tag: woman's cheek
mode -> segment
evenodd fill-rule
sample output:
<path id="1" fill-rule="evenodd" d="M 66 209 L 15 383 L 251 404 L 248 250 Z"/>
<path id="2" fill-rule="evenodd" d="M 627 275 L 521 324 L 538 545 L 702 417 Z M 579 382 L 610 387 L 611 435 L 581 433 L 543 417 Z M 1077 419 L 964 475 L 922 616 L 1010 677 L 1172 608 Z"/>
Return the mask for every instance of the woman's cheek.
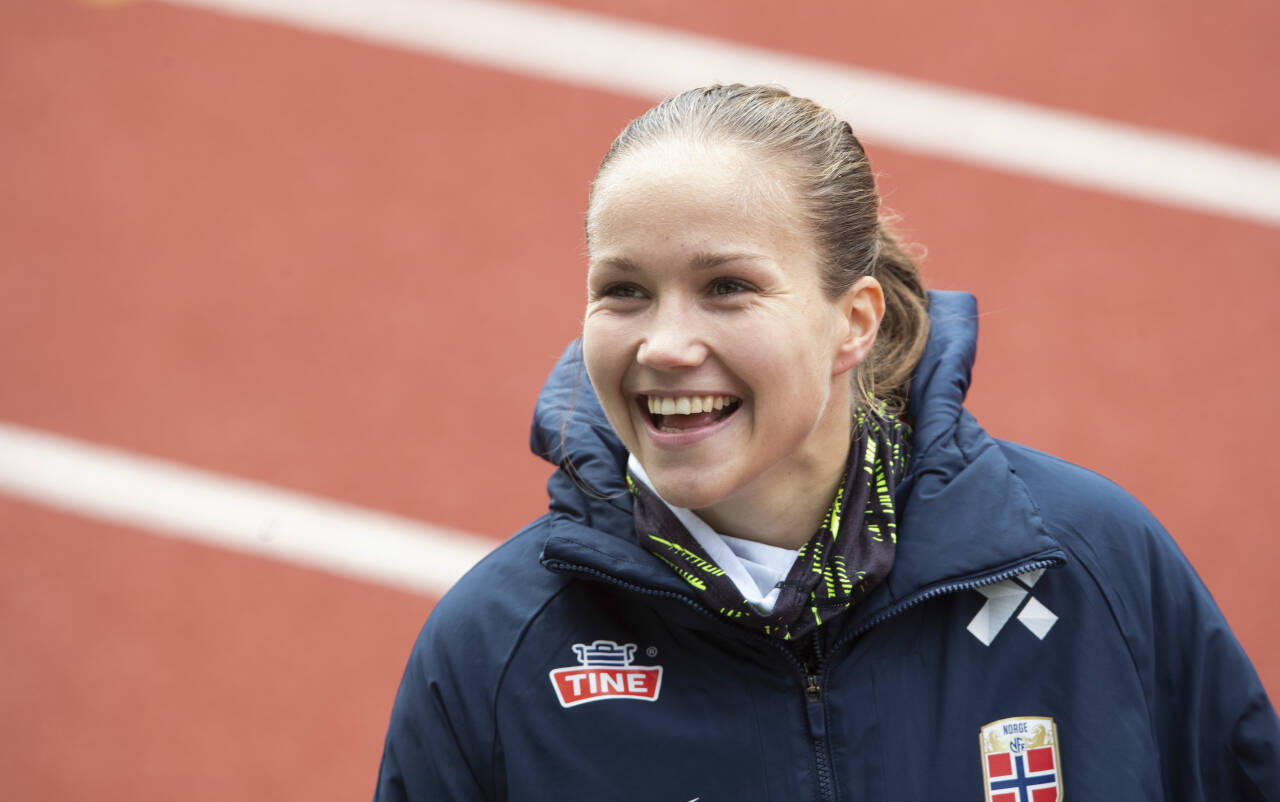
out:
<path id="1" fill-rule="evenodd" d="M 617 428 L 619 421 L 614 418 L 620 410 L 622 377 L 625 372 L 626 353 L 615 326 L 610 326 L 603 316 L 589 316 L 584 323 L 582 339 L 584 363 L 593 387 L 611 422 Z"/>

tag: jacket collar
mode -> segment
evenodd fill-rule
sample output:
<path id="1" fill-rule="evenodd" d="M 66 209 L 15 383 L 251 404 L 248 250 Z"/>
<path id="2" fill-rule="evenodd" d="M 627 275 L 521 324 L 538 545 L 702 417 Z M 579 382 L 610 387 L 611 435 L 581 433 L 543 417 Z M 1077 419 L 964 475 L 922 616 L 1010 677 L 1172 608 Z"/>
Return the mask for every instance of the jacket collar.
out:
<path id="1" fill-rule="evenodd" d="M 1061 550 L 1045 530 L 1027 489 L 1012 471 L 999 446 L 962 407 L 976 354 L 977 301 L 967 293 L 932 291 L 930 295 L 931 329 L 927 347 L 914 375 L 908 406 L 915 430 L 908 474 L 898 488 L 899 540 L 895 565 L 887 580 L 847 616 L 854 627 L 918 595 L 945 591 L 948 587 L 1006 571 L 1040 558 L 1060 558 Z M 532 450 L 560 468 L 549 481 L 551 532 L 543 552 L 543 563 L 558 571 L 574 566 L 581 572 L 655 592 L 685 594 L 683 582 L 634 540 L 630 497 L 625 484 L 626 451 L 613 432 L 591 386 L 582 361 L 579 341 L 569 345 L 548 379 L 536 406 L 531 438 Z"/>
<path id="2" fill-rule="evenodd" d="M 1038 559 L 1061 559 L 1061 548 L 1048 534 L 1027 488 L 1012 470 L 998 442 L 987 434 L 963 406 L 977 354 L 977 300 L 968 293 L 931 291 L 930 296 L 930 337 L 913 377 L 908 408 L 915 424 L 909 471 L 897 491 L 900 518 L 897 560 L 878 602 L 882 605 L 896 604 L 916 594 L 939 591 L 955 583 L 997 574 Z M 865 605 L 870 611 L 878 604 Z"/>

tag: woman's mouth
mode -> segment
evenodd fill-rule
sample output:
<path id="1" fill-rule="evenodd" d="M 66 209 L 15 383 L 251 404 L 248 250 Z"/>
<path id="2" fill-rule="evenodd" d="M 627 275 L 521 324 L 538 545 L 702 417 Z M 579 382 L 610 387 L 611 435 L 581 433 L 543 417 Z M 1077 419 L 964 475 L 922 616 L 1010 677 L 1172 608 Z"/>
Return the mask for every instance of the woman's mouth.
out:
<path id="1" fill-rule="evenodd" d="M 688 396 L 641 396 L 641 403 L 647 410 L 654 428 L 664 433 L 681 433 L 712 425 L 726 418 L 738 409 L 742 399 L 725 395 L 692 395 Z"/>

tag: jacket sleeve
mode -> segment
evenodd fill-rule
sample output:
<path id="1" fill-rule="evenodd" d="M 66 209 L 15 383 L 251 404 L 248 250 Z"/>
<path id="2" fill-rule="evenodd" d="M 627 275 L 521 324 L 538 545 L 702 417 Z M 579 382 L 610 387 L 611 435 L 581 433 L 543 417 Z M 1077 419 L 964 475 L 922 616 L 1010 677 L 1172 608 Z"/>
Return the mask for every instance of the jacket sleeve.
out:
<path id="1" fill-rule="evenodd" d="M 1280 723 L 1254 668 L 1204 585 L 1169 536 L 1150 514 L 1141 510 L 1142 535 L 1130 544 L 1139 546 L 1120 561 L 1134 560 L 1125 571 L 1113 574 L 1112 581 L 1127 586 L 1118 599 L 1122 617 L 1146 691 L 1153 727 L 1161 749 L 1166 795 L 1175 800 L 1265 800 L 1280 802 Z"/>
<path id="2" fill-rule="evenodd" d="M 464 641 L 451 642 L 441 634 L 433 613 L 413 649 L 393 706 L 374 797 L 375 802 L 435 802 L 441 800 L 461 802 L 493 801 L 500 797 L 492 786 L 495 748 L 492 709 L 485 691 L 484 669 L 467 674 L 468 648 Z"/>

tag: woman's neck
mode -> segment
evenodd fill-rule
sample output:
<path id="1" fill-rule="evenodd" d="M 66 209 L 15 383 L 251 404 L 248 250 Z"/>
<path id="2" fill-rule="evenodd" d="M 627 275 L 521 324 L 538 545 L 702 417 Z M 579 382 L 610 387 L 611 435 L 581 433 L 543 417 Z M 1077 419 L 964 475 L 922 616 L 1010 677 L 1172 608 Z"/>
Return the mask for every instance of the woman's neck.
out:
<path id="1" fill-rule="evenodd" d="M 815 453 L 800 455 L 783 465 L 775 466 L 734 496 L 707 507 L 693 511 L 716 532 L 779 547 L 796 549 L 808 542 L 821 524 L 845 475 L 853 423 L 846 419 L 841 431 L 834 432 Z"/>

